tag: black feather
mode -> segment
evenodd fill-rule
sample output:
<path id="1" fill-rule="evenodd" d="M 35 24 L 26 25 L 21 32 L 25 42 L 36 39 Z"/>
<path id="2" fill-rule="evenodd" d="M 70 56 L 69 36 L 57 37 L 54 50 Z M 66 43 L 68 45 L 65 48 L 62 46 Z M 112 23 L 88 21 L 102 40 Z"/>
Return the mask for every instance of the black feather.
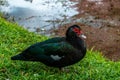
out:
<path id="1" fill-rule="evenodd" d="M 37 43 L 32 45 L 26 49 L 21 53 L 15 56 L 11 57 L 12 60 L 17 60 L 30 61 L 34 61 L 41 62 L 48 66 L 57 67 L 59 68 L 71 65 L 77 63 L 79 61 L 85 56 L 86 52 L 86 45 L 83 39 L 79 38 L 77 33 L 73 31 L 74 28 L 78 28 L 76 29 L 81 30 L 81 28 L 79 26 L 75 25 L 71 26 L 70 26 L 66 32 L 66 37 L 58 37 L 52 38 L 42 42 Z"/>

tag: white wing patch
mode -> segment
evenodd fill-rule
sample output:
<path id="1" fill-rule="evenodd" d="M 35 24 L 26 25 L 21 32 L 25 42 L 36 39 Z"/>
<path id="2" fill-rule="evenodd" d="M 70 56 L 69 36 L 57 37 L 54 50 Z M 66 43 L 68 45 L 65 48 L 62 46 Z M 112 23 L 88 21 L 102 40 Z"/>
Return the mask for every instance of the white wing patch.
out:
<path id="1" fill-rule="evenodd" d="M 51 58 L 57 61 L 64 57 L 64 56 L 61 57 L 57 55 L 50 55 Z"/>

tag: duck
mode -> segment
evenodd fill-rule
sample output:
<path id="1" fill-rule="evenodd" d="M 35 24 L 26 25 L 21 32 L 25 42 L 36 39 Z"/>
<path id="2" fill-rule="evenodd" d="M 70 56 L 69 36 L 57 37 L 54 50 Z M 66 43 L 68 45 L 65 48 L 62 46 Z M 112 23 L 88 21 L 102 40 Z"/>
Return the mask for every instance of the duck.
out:
<path id="1" fill-rule="evenodd" d="M 83 33 L 81 27 L 77 25 L 73 25 L 69 27 L 68 28 L 66 31 L 65 37 L 54 37 L 50 39 L 40 42 L 38 42 L 30 46 L 24 50 L 20 53 L 16 55 L 11 57 L 11 60 L 16 60 L 27 61 L 40 62 L 46 65 L 47 66 L 51 67 L 55 67 L 61 69 L 64 67 L 72 65 L 78 62 L 84 58 L 86 54 L 87 48 L 86 49 L 86 44 L 84 38 L 86 38 Z"/>

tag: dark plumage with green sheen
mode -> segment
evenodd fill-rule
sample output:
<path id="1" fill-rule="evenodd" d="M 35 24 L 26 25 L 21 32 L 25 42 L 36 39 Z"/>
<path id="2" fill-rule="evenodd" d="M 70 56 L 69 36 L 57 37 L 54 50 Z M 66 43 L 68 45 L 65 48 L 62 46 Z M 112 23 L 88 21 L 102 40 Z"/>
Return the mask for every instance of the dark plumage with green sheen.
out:
<path id="1" fill-rule="evenodd" d="M 82 33 L 81 28 L 77 25 L 72 25 L 74 26 L 70 26 L 66 32 L 66 37 L 58 37 L 52 38 L 42 42 L 37 43 L 33 45 L 32 45 L 25 50 L 21 53 L 15 56 L 11 57 L 12 60 L 17 60 L 30 61 L 34 61 L 41 62 L 48 66 L 61 68 L 67 66 L 77 63 L 79 61 L 85 56 L 86 52 L 86 46 L 84 40 L 80 37 L 79 37 Z"/>

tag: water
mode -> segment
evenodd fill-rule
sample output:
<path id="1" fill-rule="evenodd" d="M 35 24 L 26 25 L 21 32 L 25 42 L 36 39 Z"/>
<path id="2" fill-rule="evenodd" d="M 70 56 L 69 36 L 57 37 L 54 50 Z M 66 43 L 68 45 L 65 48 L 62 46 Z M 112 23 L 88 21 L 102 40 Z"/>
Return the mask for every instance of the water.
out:
<path id="1" fill-rule="evenodd" d="M 0 9 L 1 11 L 6 13 L 7 14 L 6 16 L 8 20 L 12 20 L 16 22 L 20 25 L 26 28 L 30 31 L 36 32 L 36 30 L 39 31 L 44 30 L 48 30 L 54 27 L 55 29 L 55 27 L 61 25 L 59 24 L 63 24 L 60 22 L 63 22 L 70 18 L 71 17 L 79 13 L 77 12 L 76 8 L 70 7 L 76 4 L 75 2 L 71 2 L 68 0 L 32 0 L 32 2 L 23 0 L 6 0 L 8 1 L 8 5 L 6 6 L 1 6 Z"/>

